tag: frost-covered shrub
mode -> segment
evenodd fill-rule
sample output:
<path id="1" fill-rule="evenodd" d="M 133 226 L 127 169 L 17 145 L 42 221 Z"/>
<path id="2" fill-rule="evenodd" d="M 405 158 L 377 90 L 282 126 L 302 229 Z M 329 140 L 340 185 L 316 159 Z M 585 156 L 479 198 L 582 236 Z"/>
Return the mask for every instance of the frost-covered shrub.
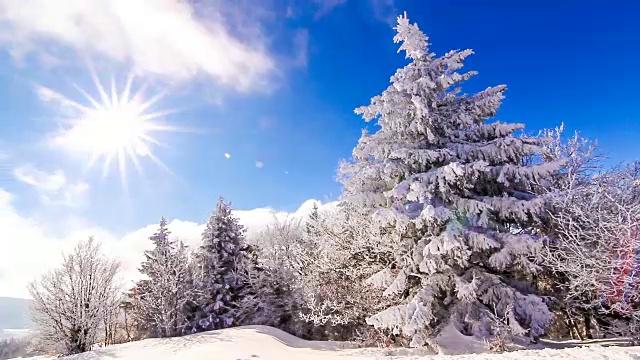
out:
<path id="1" fill-rule="evenodd" d="M 272 279 L 290 295 L 283 299 L 279 299 L 269 292 L 269 302 L 280 308 L 295 309 L 295 317 L 285 329 L 300 336 L 320 340 L 328 339 L 370 341 L 373 333 L 380 333 L 366 324 L 366 317 L 385 307 L 389 302 L 367 282 L 368 278 L 388 264 L 392 253 L 389 246 L 380 242 L 381 238 L 370 216 L 360 213 L 354 208 L 345 204 L 338 207 L 320 210 L 316 206 L 306 219 L 277 219 L 253 241 L 259 250 L 258 261 L 265 271 L 260 279 Z M 277 273 L 273 273 L 273 269 L 278 269 Z"/>
<path id="2" fill-rule="evenodd" d="M 314 210 L 306 223 L 305 230 L 306 241 L 310 244 L 311 258 L 301 276 L 301 287 L 304 300 L 301 318 L 313 324 L 317 330 L 321 329 L 322 338 L 341 340 L 353 340 L 365 343 L 371 340 L 372 332 L 381 333 L 370 328 L 366 323 L 366 318 L 391 304 L 393 300 L 383 297 L 381 293 L 375 289 L 376 281 L 370 277 L 387 266 L 391 262 L 393 246 L 382 242 L 381 229 L 373 221 L 370 214 L 363 213 L 356 207 L 343 203 L 333 210 L 320 213 Z"/>
<path id="3" fill-rule="evenodd" d="M 248 294 L 241 303 L 240 324 L 257 324 L 273 326 L 303 338 L 310 338 L 311 327 L 298 317 L 303 302 L 300 283 L 302 270 L 306 267 L 310 252 L 305 250 L 304 225 L 301 220 L 292 217 L 283 219 L 275 218 L 260 234 L 249 239 L 254 257 L 253 266 L 248 269 Z"/>
<path id="4" fill-rule="evenodd" d="M 105 256 L 99 244 L 92 238 L 78 243 L 70 253 L 63 256 L 62 264 L 46 273 L 39 279 L 29 284 L 28 289 L 33 299 L 32 318 L 38 331 L 38 341 L 49 349 L 55 349 L 67 354 L 81 353 L 90 350 L 99 339 L 106 313 L 116 305 L 116 300 L 120 290 L 117 278 L 120 267 L 118 262 Z"/>
<path id="5" fill-rule="evenodd" d="M 551 191 L 545 196 L 554 208 L 549 213 L 548 229 L 550 240 L 543 254 L 545 266 L 555 274 L 555 282 L 561 288 L 560 301 L 570 316 L 584 318 L 585 336 L 590 337 L 596 330 L 593 326 L 599 327 L 602 334 L 621 335 L 618 325 L 625 322 L 630 330 L 636 321 L 636 315 L 640 309 L 640 280 L 638 276 L 639 264 L 637 254 L 640 247 L 640 169 L 636 163 L 607 172 L 592 175 L 588 183 L 558 191 Z M 593 317 L 596 322 L 591 324 Z"/>

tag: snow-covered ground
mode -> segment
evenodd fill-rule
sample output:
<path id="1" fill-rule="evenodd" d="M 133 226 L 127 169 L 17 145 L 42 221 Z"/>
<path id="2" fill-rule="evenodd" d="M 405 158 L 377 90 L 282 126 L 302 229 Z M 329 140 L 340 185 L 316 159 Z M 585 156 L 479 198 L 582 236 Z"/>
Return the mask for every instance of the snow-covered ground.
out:
<path id="1" fill-rule="evenodd" d="M 305 341 L 276 329 L 262 326 L 250 326 L 203 333 L 176 338 L 162 339 L 151 339 L 103 348 L 93 351 L 63 358 L 65 360 L 97 360 L 101 359 L 138 360 L 142 359 L 163 360 L 281 360 L 286 359 L 299 360 L 319 360 L 338 359 L 347 360 L 382 359 L 415 360 L 445 359 L 494 360 L 561 359 L 640 360 L 640 347 L 605 347 L 598 345 L 560 349 L 528 350 L 501 354 L 451 355 L 428 355 L 401 349 L 391 352 L 384 349 L 355 349 L 344 343 Z M 48 358 L 39 357 L 34 359 L 44 360 Z"/>

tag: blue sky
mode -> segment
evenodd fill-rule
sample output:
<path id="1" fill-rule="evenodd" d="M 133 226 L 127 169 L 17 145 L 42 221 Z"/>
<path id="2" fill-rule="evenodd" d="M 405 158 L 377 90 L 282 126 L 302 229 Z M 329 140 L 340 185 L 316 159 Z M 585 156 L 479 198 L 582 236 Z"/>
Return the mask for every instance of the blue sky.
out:
<path id="1" fill-rule="evenodd" d="M 239 209 L 270 208 L 293 212 L 307 199 L 335 200 L 341 191 L 335 178 L 338 161 L 349 156 L 365 124 L 353 111 L 385 88 L 393 71 L 407 63 L 392 41 L 394 18 L 403 11 L 429 35 L 433 51 L 440 54 L 451 49 L 472 48 L 477 53 L 467 60 L 467 69 L 480 71 L 464 90 L 473 91 L 501 83 L 509 86 L 499 120 L 525 123 L 530 133 L 565 122 L 570 131 L 579 130 L 587 137 L 596 138 L 614 162 L 636 159 L 640 144 L 636 141 L 640 120 L 635 88 L 640 79 L 637 64 L 640 27 L 636 24 L 640 6 L 630 1 L 481 1 L 321 0 L 215 1 L 141 0 L 137 2 L 96 0 L 90 8 L 75 0 L 21 2 L 0 0 L 0 188 L 4 207 L 0 207 L 0 221 L 37 226 L 38 231 L 62 240 L 81 229 L 97 229 L 116 238 L 156 222 L 160 216 L 197 223 L 205 220 L 221 194 Z M 166 95 L 149 110 L 178 109 L 160 120 L 192 132 L 162 132 L 155 137 L 166 146 L 150 149 L 173 173 L 168 173 L 145 156 L 140 157 L 143 174 L 137 174 L 128 161 L 127 190 L 123 188 L 115 165 L 104 178 L 99 165 L 85 172 L 88 154 L 64 143 L 71 111 L 60 98 L 88 104 L 76 86 L 98 97 L 90 69 L 107 85 L 112 75 L 121 89 L 129 72 L 135 71 L 134 89 L 145 83 L 148 97 L 162 92 Z"/>

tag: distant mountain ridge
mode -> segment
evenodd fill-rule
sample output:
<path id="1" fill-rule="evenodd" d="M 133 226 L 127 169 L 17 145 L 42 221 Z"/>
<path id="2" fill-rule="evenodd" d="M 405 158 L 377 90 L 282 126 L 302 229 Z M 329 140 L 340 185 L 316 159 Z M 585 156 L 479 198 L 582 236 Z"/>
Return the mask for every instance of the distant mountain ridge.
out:
<path id="1" fill-rule="evenodd" d="M 30 319 L 29 309 L 33 300 L 4 297 L 0 297 L 0 330 L 5 329 L 28 329 L 32 328 L 32 323 Z"/>

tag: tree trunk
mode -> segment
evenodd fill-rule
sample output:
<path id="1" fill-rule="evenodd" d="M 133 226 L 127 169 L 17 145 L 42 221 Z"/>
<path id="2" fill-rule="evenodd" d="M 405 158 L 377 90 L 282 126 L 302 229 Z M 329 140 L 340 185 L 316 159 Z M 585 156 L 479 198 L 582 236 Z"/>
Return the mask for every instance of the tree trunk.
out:
<path id="1" fill-rule="evenodd" d="M 124 313 L 124 327 L 125 333 L 127 340 L 127 342 L 131 342 L 132 340 L 132 338 L 130 332 L 128 321 L 127 311 L 125 308 Z"/>
<path id="2" fill-rule="evenodd" d="M 574 333 L 575 333 L 577 337 L 580 341 L 584 340 L 580 332 L 579 328 L 573 319 L 571 315 L 570 311 L 565 309 L 564 311 L 567 317 L 567 321 L 569 328 L 570 334 L 573 340 L 574 338 L 575 340 Z"/>
<path id="3" fill-rule="evenodd" d="M 585 335 L 587 339 L 593 339 L 593 337 L 591 331 L 591 316 L 587 313 L 585 313 L 583 317 L 584 319 L 584 329 Z"/>

